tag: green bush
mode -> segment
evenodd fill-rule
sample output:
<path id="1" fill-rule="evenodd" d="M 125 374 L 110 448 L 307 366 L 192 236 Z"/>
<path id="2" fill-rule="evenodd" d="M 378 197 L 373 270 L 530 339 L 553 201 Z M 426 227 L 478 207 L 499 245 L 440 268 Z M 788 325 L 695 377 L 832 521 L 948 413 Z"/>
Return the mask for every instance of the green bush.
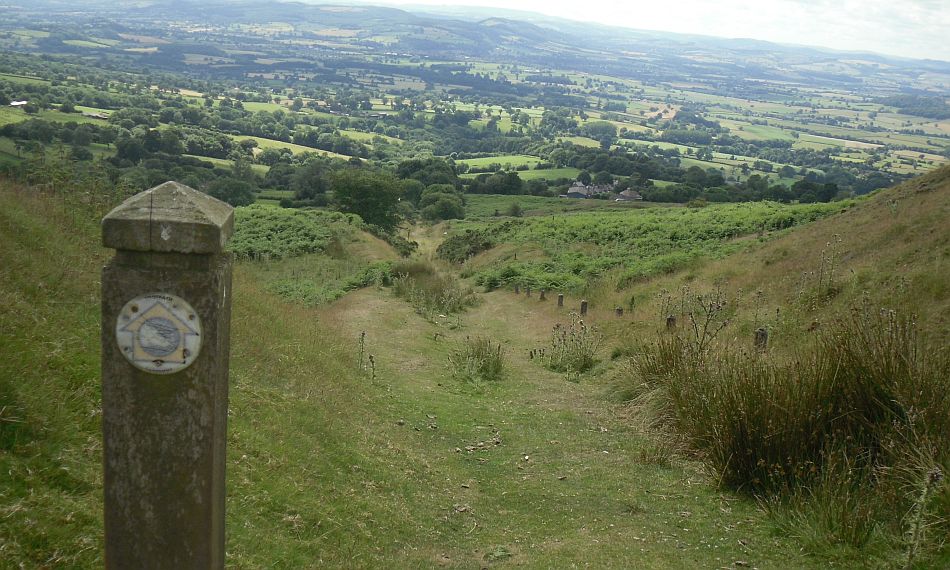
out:
<path id="1" fill-rule="evenodd" d="M 498 343 L 493 343 L 490 338 L 476 337 L 468 338 L 457 346 L 448 357 L 456 377 L 479 386 L 480 382 L 495 381 L 503 378 L 506 366 L 506 356 L 504 348 Z"/>
<path id="2" fill-rule="evenodd" d="M 849 203 L 790 205 L 763 202 L 711 206 L 703 208 L 658 208 L 571 213 L 567 215 L 461 221 L 455 223 L 456 233 L 448 237 L 438 249 L 439 257 L 457 263 L 463 263 L 471 256 L 502 243 L 516 247 L 525 244 L 536 250 L 540 246 L 544 256 L 535 255 L 528 259 L 500 260 L 490 266 L 476 269 L 476 278 L 482 277 L 488 287 L 498 282 L 498 272 L 507 267 L 515 267 L 521 277 L 516 283 L 579 293 L 590 280 L 620 269 L 622 280 L 627 283 L 660 274 L 673 272 L 702 259 L 722 257 L 746 246 L 738 237 L 766 230 L 776 230 L 813 221 L 840 210 Z"/>
<path id="3" fill-rule="evenodd" d="M 472 256 L 492 248 L 497 244 L 493 239 L 489 237 L 488 232 L 469 230 L 462 234 L 450 236 L 439 245 L 437 252 L 439 257 L 448 261 L 456 263 L 462 263 Z"/>
<path id="4" fill-rule="evenodd" d="M 235 208 L 235 229 L 229 247 L 236 257 L 246 259 L 256 259 L 267 257 L 274 259 L 292 257 L 324 251 L 333 242 L 351 234 L 354 230 L 362 227 L 362 223 L 358 217 L 341 213 L 313 210 L 284 209 L 260 205 Z"/>
<path id="5" fill-rule="evenodd" d="M 392 273 L 393 290 L 396 295 L 405 299 L 415 308 L 417 312 L 430 319 L 442 314 L 459 313 L 475 303 L 475 298 L 471 291 L 462 288 L 457 279 L 451 276 L 440 274 L 430 262 L 418 260 L 400 262 L 393 266 Z"/>
<path id="6" fill-rule="evenodd" d="M 601 336 L 593 329 L 580 320 L 577 314 L 572 313 L 570 326 L 565 327 L 557 323 L 553 329 L 550 350 L 545 357 L 545 365 L 552 370 L 566 373 L 570 376 L 574 377 L 592 368 L 596 362 L 596 357 L 601 344 Z"/>

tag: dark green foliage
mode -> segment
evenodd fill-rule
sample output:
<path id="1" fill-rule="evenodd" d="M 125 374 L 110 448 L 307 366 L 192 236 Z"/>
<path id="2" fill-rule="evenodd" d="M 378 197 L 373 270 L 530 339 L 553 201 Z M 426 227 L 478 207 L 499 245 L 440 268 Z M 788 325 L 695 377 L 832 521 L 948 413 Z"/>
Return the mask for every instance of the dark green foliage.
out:
<path id="1" fill-rule="evenodd" d="M 424 219 L 431 221 L 435 221 L 464 218 L 464 207 L 459 197 L 452 194 L 433 194 L 422 198 L 426 204 L 421 210 L 421 214 Z"/>
<path id="2" fill-rule="evenodd" d="M 255 197 L 255 193 L 256 187 L 250 183 L 244 180 L 229 177 L 216 179 L 207 185 L 204 189 L 206 193 L 233 206 L 247 206 L 254 203 Z"/>
<path id="3" fill-rule="evenodd" d="M 331 186 L 335 201 L 342 211 L 359 215 L 366 223 L 378 226 L 386 230 L 392 230 L 399 222 L 397 204 L 402 194 L 402 188 L 392 175 L 358 168 L 348 168 L 331 175 Z"/>
<path id="4" fill-rule="evenodd" d="M 489 232 L 482 230 L 466 230 L 464 233 L 452 235 L 443 241 L 437 249 L 437 255 L 441 258 L 456 263 L 462 263 L 472 256 L 492 248 L 496 243 L 493 239 L 489 237 Z"/>
<path id="5" fill-rule="evenodd" d="M 239 258 L 257 259 L 262 257 L 283 258 L 324 251 L 335 240 L 342 239 L 361 226 L 357 219 L 341 213 L 312 210 L 283 209 L 258 205 L 235 209 L 235 231 L 230 243 L 230 249 Z"/>
<path id="6" fill-rule="evenodd" d="M 934 119 L 940 120 L 950 118 L 950 105 L 948 105 L 945 98 L 936 96 L 925 96 L 905 94 L 876 99 L 877 103 L 898 107 L 900 113 Z"/>
<path id="7" fill-rule="evenodd" d="M 462 186 L 453 166 L 443 159 L 434 157 L 426 159 L 414 159 L 405 161 L 399 164 L 396 170 L 396 175 L 402 179 L 417 180 L 427 187 L 436 184 L 448 184 L 457 188 Z"/>

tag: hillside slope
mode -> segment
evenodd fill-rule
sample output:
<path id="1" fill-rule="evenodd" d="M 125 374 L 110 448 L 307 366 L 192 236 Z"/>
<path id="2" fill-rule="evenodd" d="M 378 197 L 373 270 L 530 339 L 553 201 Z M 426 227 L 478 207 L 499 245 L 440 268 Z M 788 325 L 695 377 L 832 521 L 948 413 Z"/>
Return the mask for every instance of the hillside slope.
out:
<path id="1" fill-rule="evenodd" d="M 757 242 L 723 259 L 701 262 L 679 271 L 626 286 L 619 285 L 615 276 L 609 276 L 587 292 L 593 304 L 605 317 L 617 306 L 627 306 L 632 296 L 636 302 L 632 318 L 622 326 L 640 336 L 653 334 L 665 324 L 664 305 L 675 304 L 685 290 L 695 293 L 722 287 L 738 312 L 733 334 L 751 337 L 751 329 L 765 325 L 778 346 L 796 347 L 832 316 L 862 303 L 916 316 L 921 331 L 936 342 L 950 340 L 950 167 L 945 167 L 873 195 L 842 212 L 800 227 L 761 235 Z"/>

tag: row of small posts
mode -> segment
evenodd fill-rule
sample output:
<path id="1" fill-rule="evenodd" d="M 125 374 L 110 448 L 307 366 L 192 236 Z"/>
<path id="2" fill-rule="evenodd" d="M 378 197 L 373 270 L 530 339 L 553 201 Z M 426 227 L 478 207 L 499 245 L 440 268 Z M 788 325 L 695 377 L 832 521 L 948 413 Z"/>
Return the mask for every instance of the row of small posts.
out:
<path id="1" fill-rule="evenodd" d="M 588 300 L 581 300 L 579 316 L 586 316 L 588 311 Z M 564 307 L 564 294 L 559 293 L 557 297 L 557 307 Z M 546 301 L 546 289 L 539 289 L 539 301 Z M 531 286 L 525 286 L 525 292 L 527 297 L 531 297 L 532 291 Z M 514 284 L 514 294 L 520 294 L 521 288 L 519 284 Z M 617 307 L 616 312 L 617 316 L 623 316 L 623 310 L 621 307 Z"/>
<path id="2" fill-rule="evenodd" d="M 754 336 L 754 347 L 758 350 L 765 351 L 768 347 L 768 330 L 763 327 L 755 329 Z M 668 330 L 675 330 L 677 323 L 676 315 L 667 315 L 666 326 Z M 588 311 L 588 300 L 581 300 L 579 316 L 586 316 Z M 624 307 L 617 306 L 614 310 L 616 316 L 621 319 L 624 315 Z M 557 301 L 557 307 L 564 307 L 564 294 L 558 294 Z M 546 291 L 540 288 L 539 295 L 539 300 L 543 301 L 546 300 Z M 520 285 L 515 283 L 514 288 L 514 294 L 520 294 Z M 526 285 L 525 292 L 527 297 L 531 297 L 531 288 Z"/>

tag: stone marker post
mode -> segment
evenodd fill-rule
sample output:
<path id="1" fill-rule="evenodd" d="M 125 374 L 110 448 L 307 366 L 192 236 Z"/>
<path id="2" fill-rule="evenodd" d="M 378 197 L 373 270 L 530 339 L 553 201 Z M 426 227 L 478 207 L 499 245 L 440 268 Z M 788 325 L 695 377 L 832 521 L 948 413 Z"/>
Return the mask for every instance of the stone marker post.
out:
<path id="1" fill-rule="evenodd" d="M 541 289 L 539 295 L 539 300 L 542 301 L 546 300 L 546 296 L 545 291 L 544 289 Z"/>
<path id="2" fill-rule="evenodd" d="M 102 395 L 104 454 L 105 565 L 107 569 L 219 569 L 224 567 L 225 448 L 228 396 L 229 331 L 231 296 L 231 257 L 223 249 L 233 230 L 233 215 L 231 206 L 181 184 L 169 182 L 132 197 L 109 213 L 102 221 L 103 244 L 117 251 L 102 273 Z"/>
<path id="3" fill-rule="evenodd" d="M 617 317 L 623 317 L 624 311 L 623 307 L 617 306 L 615 309 L 615 313 Z"/>
<path id="4" fill-rule="evenodd" d="M 557 306 L 559 307 L 563 307 L 564 303 L 564 295 L 562 294 L 558 294 L 557 301 Z"/>
<path id="5" fill-rule="evenodd" d="M 671 314 L 667 316 L 666 321 L 666 327 L 668 330 L 672 330 L 676 328 L 677 320 L 675 315 Z"/>
<path id="6" fill-rule="evenodd" d="M 765 327 L 760 327 L 755 330 L 754 335 L 754 345 L 756 349 L 762 351 L 767 350 L 768 346 L 768 331 Z"/>
<path id="7" fill-rule="evenodd" d="M 586 300 L 582 300 L 580 306 L 580 316 L 584 316 L 587 314 L 588 308 L 588 301 Z"/>

